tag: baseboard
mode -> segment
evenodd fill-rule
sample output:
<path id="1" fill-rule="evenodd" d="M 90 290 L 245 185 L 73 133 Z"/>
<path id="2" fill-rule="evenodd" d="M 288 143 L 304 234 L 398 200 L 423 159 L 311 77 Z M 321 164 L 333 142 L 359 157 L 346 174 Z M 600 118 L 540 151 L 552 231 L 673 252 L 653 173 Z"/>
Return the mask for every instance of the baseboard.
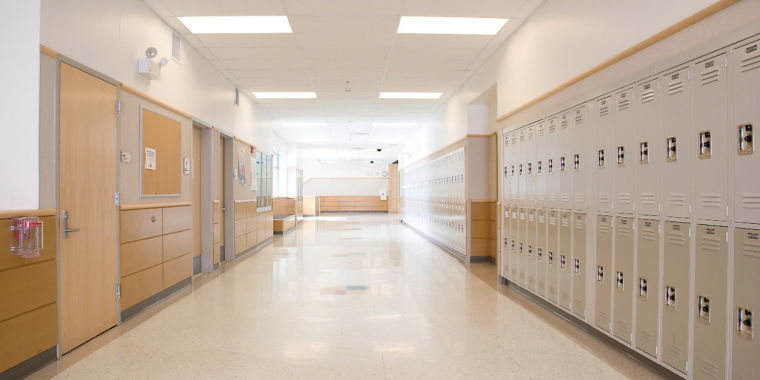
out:
<path id="1" fill-rule="evenodd" d="M 273 234 L 278 235 L 284 235 L 284 234 L 289 232 L 295 229 L 296 228 L 295 224 L 294 226 L 287 229 L 288 230 L 280 231 L 274 231 Z"/>
<path id="2" fill-rule="evenodd" d="M 189 277 L 184 280 L 152 296 L 144 300 L 121 312 L 121 322 L 123 323 L 143 311 L 171 296 L 186 287 L 192 285 L 192 277 Z"/>
<path id="3" fill-rule="evenodd" d="M 411 225 L 407 223 L 400 219 L 401 224 L 410 229 L 430 242 L 446 252 L 461 260 L 466 262 L 467 260 L 466 256 L 463 255 L 436 241 L 431 238 Z"/>
<path id="4" fill-rule="evenodd" d="M 238 254 L 234 255 L 236 260 L 251 253 L 254 253 L 259 251 L 259 250 L 273 241 L 273 237 L 270 237 L 254 246 L 247 249 Z"/>
<path id="5" fill-rule="evenodd" d="M 57 347 L 54 346 L 15 366 L 8 369 L 0 374 L 0 380 L 19 380 L 37 371 L 53 361 L 57 360 Z"/>
<path id="6" fill-rule="evenodd" d="M 470 256 L 469 261 L 472 262 L 486 262 L 495 263 L 495 258 L 490 256 Z"/>
<path id="7" fill-rule="evenodd" d="M 198 255 L 193 257 L 193 274 L 197 274 L 201 272 L 201 255 Z"/>
<path id="8" fill-rule="evenodd" d="M 652 370 L 662 377 L 671 380 L 683 380 L 683 378 L 664 366 L 654 362 L 648 357 L 623 344 L 610 336 L 606 335 L 590 325 L 580 320 L 573 314 L 552 303 L 547 300 L 520 287 L 514 282 L 504 277 L 499 275 L 498 283 L 507 286 L 518 293 L 543 307 L 585 332 L 593 336 L 614 348 L 644 366 Z"/>

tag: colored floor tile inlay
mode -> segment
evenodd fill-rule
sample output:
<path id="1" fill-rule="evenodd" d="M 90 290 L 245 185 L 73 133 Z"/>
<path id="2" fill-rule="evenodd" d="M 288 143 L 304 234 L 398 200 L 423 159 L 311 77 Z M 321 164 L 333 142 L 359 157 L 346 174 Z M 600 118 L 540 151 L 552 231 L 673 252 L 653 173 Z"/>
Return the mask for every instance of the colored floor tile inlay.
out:
<path id="1" fill-rule="evenodd" d="M 322 287 L 320 295 L 366 295 L 371 294 L 370 287 L 365 285 L 351 285 L 347 286 L 332 286 Z"/>

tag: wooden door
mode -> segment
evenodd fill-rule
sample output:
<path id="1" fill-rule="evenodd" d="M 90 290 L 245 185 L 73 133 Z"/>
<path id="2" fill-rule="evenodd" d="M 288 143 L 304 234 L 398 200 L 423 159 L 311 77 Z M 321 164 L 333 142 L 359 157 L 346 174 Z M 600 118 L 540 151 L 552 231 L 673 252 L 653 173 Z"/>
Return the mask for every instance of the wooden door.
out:
<path id="1" fill-rule="evenodd" d="M 201 130 L 198 128 L 193 128 L 193 143 L 192 187 L 193 195 L 192 199 L 193 207 L 193 274 L 198 274 L 201 270 L 201 231 L 201 144 Z"/>
<path id="2" fill-rule="evenodd" d="M 220 136 L 219 143 L 219 166 L 218 171 L 219 187 L 218 191 L 219 191 L 220 206 L 222 210 L 220 218 L 220 247 L 225 247 L 225 219 L 224 215 L 225 211 L 225 185 L 224 180 L 225 176 L 224 167 L 224 153 L 225 139 Z"/>
<path id="3" fill-rule="evenodd" d="M 387 193 L 388 195 L 388 209 L 390 213 L 398 213 L 399 211 L 398 176 L 399 178 L 398 168 L 398 164 L 389 164 L 388 168 L 389 176 L 388 184 L 389 188 Z"/>
<path id="4" fill-rule="evenodd" d="M 117 324 L 117 208 L 115 204 L 117 151 L 117 122 L 116 113 L 117 87 L 66 64 L 60 63 L 59 150 L 59 201 L 61 220 L 60 252 L 61 312 L 62 353 L 67 352 Z M 68 229 L 80 229 L 64 238 L 64 213 L 68 214 Z"/>

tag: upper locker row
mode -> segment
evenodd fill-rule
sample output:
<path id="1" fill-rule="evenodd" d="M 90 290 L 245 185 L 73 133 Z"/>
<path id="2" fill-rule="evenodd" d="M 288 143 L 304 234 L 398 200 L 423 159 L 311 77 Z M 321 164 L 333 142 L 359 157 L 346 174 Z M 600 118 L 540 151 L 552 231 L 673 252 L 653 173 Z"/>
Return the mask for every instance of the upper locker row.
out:
<path id="1" fill-rule="evenodd" d="M 519 206 L 586 211 L 589 201 L 594 202 L 598 212 L 635 213 L 643 215 L 688 218 L 693 215 L 697 220 L 726 221 L 732 212 L 734 222 L 760 223 L 760 154 L 755 153 L 753 125 L 760 123 L 760 52 L 757 41 L 733 49 L 731 63 L 725 50 L 669 70 L 660 75 L 620 89 L 578 107 L 504 134 L 504 201 Z M 596 170 L 595 187 L 588 182 L 589 170 Z M 729 171 L 733 171 L 733 185 L 730 181 Z"/>

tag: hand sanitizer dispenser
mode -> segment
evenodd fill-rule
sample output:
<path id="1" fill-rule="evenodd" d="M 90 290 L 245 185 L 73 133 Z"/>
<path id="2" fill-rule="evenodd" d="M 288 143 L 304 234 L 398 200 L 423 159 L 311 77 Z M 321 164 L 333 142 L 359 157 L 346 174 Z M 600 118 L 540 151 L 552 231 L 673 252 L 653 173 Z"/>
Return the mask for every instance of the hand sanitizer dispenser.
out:
<path id="1" fill-rule="evenodd" d="M 380 193 L 381 200 L 387 200 L 387 189 L 382 189 L 381 188 Z"/>

